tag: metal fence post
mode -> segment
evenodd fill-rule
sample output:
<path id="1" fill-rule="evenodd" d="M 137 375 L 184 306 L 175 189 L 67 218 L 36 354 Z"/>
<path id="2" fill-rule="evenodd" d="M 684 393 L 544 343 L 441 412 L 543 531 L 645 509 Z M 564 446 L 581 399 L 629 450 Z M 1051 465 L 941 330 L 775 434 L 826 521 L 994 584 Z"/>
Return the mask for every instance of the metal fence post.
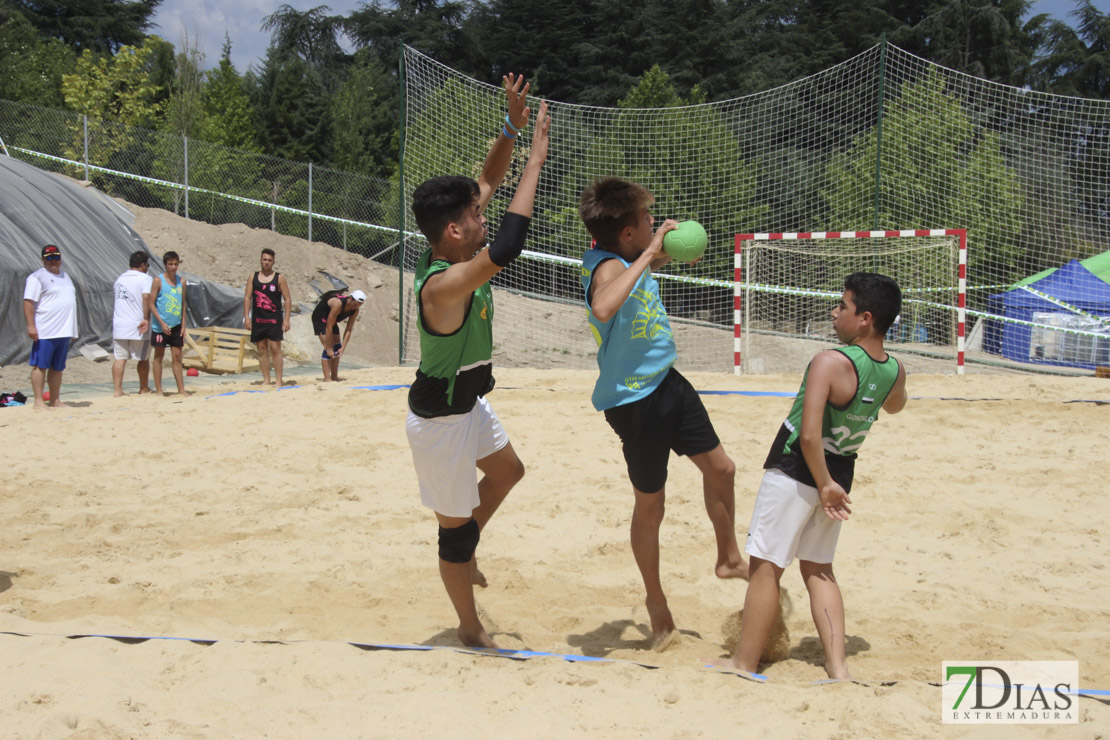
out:
<path id="1" fill-rule="evenodd" d="M 88 115 L 82 115 L 83 123 L 83 157 L 85 173 L 85 183 L 89 182 L 88 147 Z"/>
<path id="2" fill-rule="evenodd" d="M 398 269 L 399 273 L 398 286 L 398 364 L 404 364 L 405 360 L 404 342 L 405 336 L 405 285 L 404 266 L 406 253 L 405 234 L 405 180 L 404 176 L 405 142 L 406 85 L 405 70 L 405 43 L 399 40 L 399 67 L 398 71 L 399 109 L 398 131 L 399 136 L 398 177 Z"/>
<path id="3" fill-rule="evenodd" d="M 188 138 L 183 136 L 184 148 L 184 184 L 185 188 L 184 195 L 184 204 L 185 218 L 189 220 L 189 193 L 188 160 Z"/>
<path id="4" fill-rule="evenodd" d="M 308 164 L 308 234 L 308 241 L 312 242 L 312 210 L 313 206 L 312 202 L 313 180 L 312 176 L 313 172 L 313 166 L 310 161 Z"/>
<path id="5" fill-rule="evenodd" d="M 877 101 L 878 117 L 876 128 L 876 153 L 874 175 L 874 215 L 872 228 L 877 231 L 880 227 L 881 185 L 882 138 L 882 128 L 884 113 L 884 90 L 886 71 L 885 67 L 887 43 L 885 32 L 882 33 L 881 40 L 878 79 Z"/>

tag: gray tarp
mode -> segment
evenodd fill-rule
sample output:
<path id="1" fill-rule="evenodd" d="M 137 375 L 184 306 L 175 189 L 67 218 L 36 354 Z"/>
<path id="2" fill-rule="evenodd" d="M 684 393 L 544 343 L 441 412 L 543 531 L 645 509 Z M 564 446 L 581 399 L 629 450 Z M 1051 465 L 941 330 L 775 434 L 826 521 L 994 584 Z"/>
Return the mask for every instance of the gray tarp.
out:
<path id="1" fill-rule="evenodd" d="M 41 246 L 55 243 L 63 253 L 63 270 L 69 274 L 77 289 L 79 335 L 70 352 L 90 342 L 110 351 L 113 308 L 113 285 L 118 276 L 129 268 L 129 254 L 139 249 L 151 253 L 139 235 L 128 224 L 134 217 L 124 208 L 100 192 L 46 172 L 24 162 L 0 155 L 0 366 L 28 361 L 31 344 L 26 332 L 22 299 L 26 277 L 41 266 Z M 242 326 L 242 291 L 181 272 L 188 283 L 188 326 Z M 151 257 L 150 275 L 162 273 L 161 255 Z"/>

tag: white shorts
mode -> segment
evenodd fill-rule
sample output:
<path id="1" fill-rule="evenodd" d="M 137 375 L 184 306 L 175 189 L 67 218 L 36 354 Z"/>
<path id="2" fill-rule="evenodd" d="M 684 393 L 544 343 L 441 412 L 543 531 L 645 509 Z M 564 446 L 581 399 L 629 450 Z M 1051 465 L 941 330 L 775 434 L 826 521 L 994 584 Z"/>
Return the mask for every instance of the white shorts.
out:
<path id="1" fill-rule="evenodd" d="M 473 409 L 468 413 L 428 419 L 420 417 L 410 411 L 407 418 L 406 429 L 420 488 L 421 502 L 442 515 L 454 517 L 469 517 L 480 502 L 478 492 L 476 462 L 504 448 L 509 440 L 490 404 L 483 398 L 479 398 Z"/>
<path id="2" fill-rule="evenodd" d="M 822 564 L 831 563 L 834 556 L 842 521 L 829 518 L 824 512 L 817 489 L 794 480 L 779 470 L 771 468 L 765 471 L 757 496 L 745 549 L 748 554 L 773 563 L 783 568 L 789 567 L 794 558 Z"/>
<path id="3" fill-rule="evenodd" d="M 132 360 L 147 361 L 149 354 L 150 343 L 148 339 L 117 339 L 113 338 L 113 355 L 115 360 Z"/>

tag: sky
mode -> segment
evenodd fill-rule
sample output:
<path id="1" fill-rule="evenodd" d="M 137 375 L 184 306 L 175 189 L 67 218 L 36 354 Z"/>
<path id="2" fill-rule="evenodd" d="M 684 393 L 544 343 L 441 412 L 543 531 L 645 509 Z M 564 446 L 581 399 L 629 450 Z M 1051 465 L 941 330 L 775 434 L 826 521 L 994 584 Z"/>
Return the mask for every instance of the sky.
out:
<path id="1" fill-rule="evenodd" d="M 226 32 L 232 43 L 231 59 L 241 75 L 251 64 L 258 68 L 269 44 L 269 34 L 260 30 L 262 19 L 285 3 L 302 12 L 326 3 L 332 14 L 346 16 L 362 4 L 362 0 L 316 0 L 312 2 L 287 0 L 164 0 L 152 19 L 155 27 L 150 30 L 180 50 L 185 47 L 186 34 L 190 45 L 196 45 L 205 55 L 204 69 L 218 65 Z M 1046 13 L 1056 19 L 1073 23 L 1068 15 L 1075 7 L 1075 0 L 1034 0 L 1030 15 Z M 1110 13 L 1110 0 L 1096 0 L 1095 6 Z"/>
<path id="2" fill-rule="evenodd" d="M 175 45 L 179 51 L 184 48 L 187 34 L 190 46 L 196 45 L 205 56 L 203 69 L 216 67 L 221 56 L 226 32 L 231 41 L 231 59 L 240 75 L 250 66 L 260 67 L 270 42 L 270 33 L 260 30 L 262 20 L 283 5 L 289 5 L 301 12 L 325 4 L 333 15 L 346 16 L 363 4 L 361 0 L 317 0 L 310 2 L 293 0 L 164 0 L 152 18 L 154 26 L 148 31 Z"/>

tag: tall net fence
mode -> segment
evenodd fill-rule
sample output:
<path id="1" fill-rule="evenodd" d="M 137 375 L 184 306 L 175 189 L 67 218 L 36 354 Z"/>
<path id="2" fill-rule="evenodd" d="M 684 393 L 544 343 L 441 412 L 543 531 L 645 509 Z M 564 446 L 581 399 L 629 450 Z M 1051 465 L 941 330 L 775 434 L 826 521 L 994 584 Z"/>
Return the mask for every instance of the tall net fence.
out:
<path id="1" fill-rule="evenodd" d="M 90 182 L 110 195 L 144 207 L 163 208 L 189 218 L 214 224 L 239 223 L 325 243 L 396 265 L 397 223 L 397 187 L 388 180 L 373 178 L 110 122 L 72 113 L 0 100 L 0 131 L 7 153 L 42 168 Z"/>
<path id="2" fill-rule="evenodd" d="M 580 259 L 590 240 L 576 213 L 580 191 L 596 175 L 619 175 L 642 183 L 654 191 L 656 219 L 699 220 L 710 237 L 706 257 L 696 264 L 671 264 L 657 275 L 685 369 L 730 372 L 734 363 L 733 244 L 737 233 L 964 228 L 967 232 L 968 367 L 1085 372 L 1110 360 L 1110 101 L 1069 98 L 1009 87 L 956 73 L 885 44 L 828 70 L 765 93 L 703 105 L 657 109 L 607 109 L 554 102 L 551 153 L 542 175 L 527 253 L 493 281 L 499 299 L 495 357 L 502 364 L 542 367 L 592 368 L 596 352 L 580 293 Z M 403 185 L 33 106 L 0 101 L 0 135 L 8 155 L 90 182 L 113 196 L 215 224 L 236 222 L 324 242 L 411 270 L 426 245 L 412 220 L 409 197 L 416 184 L 439 173 L 476 175 L 505 114 L 501 88 L 467 78 L 407 47 L 403 63 L 404 131 Z M 529 131 L 519 138 L 510 175 L 489 208 L 491 227 L 496 229 L 527 159 Z M 420 359 L 412 292 L 406 291 L 401 312 L 404 330 L 400 361 Z M 952 331 L 927 332 L 925 343 L 952 342 Z M 791 286 L 808 290 L 805 272 L 795 274 Z M 953 319 L 932 319 L 936 326 L 953 326 Z"/>
<path id="3" fill-rule="evenodd" d="M 591 367 L 595 355 L 579 284 L 580 258 L 591 242 L 576 213 L 580 191 L 596 175 L 618 175 L 644 184 L 655 193 L 655 218 L 697 219 L 707 230 L 710 245 L 704 259 L 694 265 L 672 263 L 657 275 L 679 347 L 679 365 L 685 369 L 731 371 L 733 363 L 733 255 L 735 234 L 760 232 L 967 229 L 968 368 L 1089 371 L 1110 353 L 1110 348 L 1110 159 L 1110 101 L 1068 98 L 1004 86 L 945 69 L 889 45 L 876 47 L 829 70 L 767 92 L 704 105 L 658 109 L 608 109 L 553 102 L 550 155 L 541 177 L 527 253 L 493 281 L 498 300 L 495 356 L 500 363 L 541 367 Z M 404 57 L 405 131 L 403 168 L 406 194 L 427 177 L 447 173 L 476 175 L 505 112 L 502 89 L 463 76 L 408 47 Z M 944 358 L 954 352 L 955 301 L 930 301 L 930 318 L 890 338 Z M 528 131 L 519 139 L 510 175 L 489 208 L 491 229 L 496 229 L 527 158 Z M 410 272 L 425 246 L 405 203 L 404 263 Z M 413 297 L 406 291 L 404 360 L 419 358 Z M 796 332 L 779 326 L 780 341 L 807 342 L 803 321 Z M 798 372 L 811 355 L 806 347 L 796 363 L 774 365 L 776 371 Z M 828 265 L 839 270 L 851 261 L 831 255 Z M 954 371 L 949 361 L 917 368 Z M 791 288 L 808 279 L 803 271 L 791 275 Z"/>

